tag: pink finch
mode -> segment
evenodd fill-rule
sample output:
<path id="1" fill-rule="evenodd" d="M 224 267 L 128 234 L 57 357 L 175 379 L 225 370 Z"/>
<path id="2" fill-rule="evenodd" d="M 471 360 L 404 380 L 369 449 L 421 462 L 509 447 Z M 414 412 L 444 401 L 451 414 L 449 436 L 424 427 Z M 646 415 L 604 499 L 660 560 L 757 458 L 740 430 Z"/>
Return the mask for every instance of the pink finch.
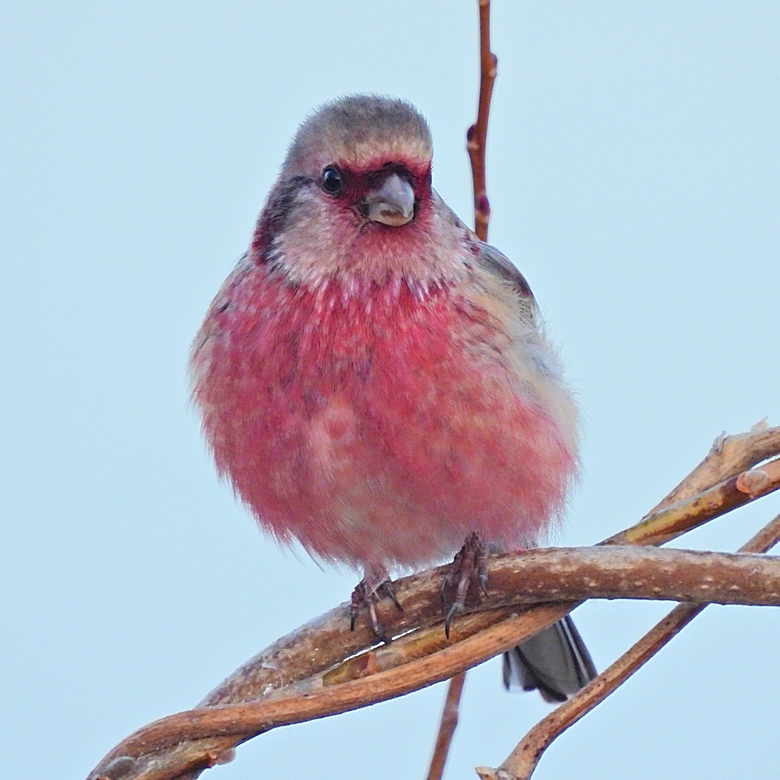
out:
<path id="1" fill-rule="evenodd" d="M 498 552 L 536 545 L 561 514 L 578 462 L 577 411 L 526 280 L 501 253 L 480 241 L 444 203 L 431 185 L 432 140 L 425 119 L 404 100 L 354 95 L 323 106 L 300 127 L 258 222 L 250 247 L 216 297 L 195 340 L 191 361 L 193 395 L 217 466 L 265 529 L 283 543 L 296 539 L 317 559 L 347 564 L 365 573 L 357 593 L 370 603 L 384 593 L 390 570 L 419 567 L 453 556 L 467 538 Z M 505 662 L 505 677 L 558 702 L 575 692 L 594 675 L 592 661 L 568 618 L 520 646 Z"/>

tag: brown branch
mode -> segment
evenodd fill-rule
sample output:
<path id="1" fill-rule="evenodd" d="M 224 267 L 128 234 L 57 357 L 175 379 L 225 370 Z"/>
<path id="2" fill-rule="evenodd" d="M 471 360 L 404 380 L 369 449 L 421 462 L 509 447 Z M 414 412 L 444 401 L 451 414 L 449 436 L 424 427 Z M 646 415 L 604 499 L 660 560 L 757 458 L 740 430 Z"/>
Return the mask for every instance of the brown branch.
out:
<path id="1" fill-rule="evenodd" d="M 534 727 L 501 766 L 497 771 L 481 766 L 476 771 L 485 780 L 508 780 L 513 776 L 520 778 L 530 777 L 544 752 L 559 735 L 602 701 L 666 644 L 707 605 L 701 604 L 680 604 L 640 641 L 576 696 Z M 634 529 L 642 528 L 653 515 L 725 478 L 732 477 L 776 454 L 780 445 L 780 427 L 770 428 L 763 421 L 746 433 L 730 436 L 724 434 L 717 438 L 705 459 L 664 499 Z M 764 552 L 772 548 L 780 537 L 780 515 L 741 548 L 742 552 Z M 616 537 L 631 534 L 630 530 Z"/>
<path id="2" fill-rule="evenodd" d="M 490 604 L 520 604 L 539 599 L 579 599 L 585 594 L 599 598 L 649 598 L 723 603 L 780 606 L 780 558 L 678 550 L 599 548 L 530 550 L 519 555 L 504 555 L 491 562 L 490 573 L 497 594 L 491 597 Z M 427 630 L 437 634 L 441 651 L 415 659 L 415 636 L 401 638 L 390 647 L 374 650 L 370 685 L 366 686 L 365 666 L 359 666 L 356 674 L 321 680 L 321 684 L 256 703 L 199 709 L 164 718 L 137 732 L 121 745 L 121 756 L 134 756 L 157 750 L 182 741 L 229 735 L 243 739 L 274 727 L 347 711 L 430 685 L 502 652 L 536 632 L 536 628 L 518 630 L 512 618 L 482 633 L 458 630 L 448 645 L 439 626 Z M 142 775 L 146 778 L 166 777 L 153 772 Z M 525 587 L 526 593 L 515 595 L 518 588 Z M 404 664 L 398 664 L 409 647 Z"/>
<path id="3" fill-rule="evenodd" d="M 490 216 L 490 204 L 487 196 L 486 177 L 486 150 L 487 132 L 493 88 L 497 72 L 497 56 L 491 52 L 490 37 L 490 0 L 478 0 L 480 44 L 480 81 L 477 120 L 467 131 L 467 148 L 471 166 L 475 215 L 475 231 L 480 240 L 487 241 Z M 444 709 L 427 780 L 441 780 L 454 733 L 457 726 L 459 705 L 465 680 L 465 671 L 450 680 Z"/>
<path id="4" fill-rule="evenodd" d="M 700 464 L 655 507 L 645 516 L 647 517 L 679 501 L 690 497 L 729 477 L 745 471 L 777 454 L 780 450 L 780 427 L 768 427 L 767 422 L 763 421 L 754 426 L 749 432 L 728 436 L 724 432 L 714 442 L 708 454 Z"/>
<path id="5" fill-rule="evenodd" d="M 569 702 L 541 722 L 526 736 L 497 771 L 483 766 L 475 769 L 483 780 L 508 780 L 513 772 L 519 777 L 530 777 L 543 753 L 556 737 L 605 698 L 687 625 L 706 605 L 681 604 L 620 659 Z M 764 420 L 746 433 L 730 436 L 723 434 L 716 439 L 705 459 L 634 528 L 608 539 L 604 543 L 623 542 L 634 533 L 645 533 L 654 516 L 678 501 L 693 496 L 697 490 L 705 490 L 719 480 L 734 476 L 776 454 L 780 445 L 780 427 L 769 428 Z M 777 517 L 743 547 L 743 551 L 766 551 L 777 543 L 778 523 Z"/>
<path id="6" fill-rule="evenodd" d="M 436 742 L 428 773 L 427 780 L 441 780 L 443 774 L 455 730 L 458 724 L 460 703 L 467 673 L 463 671 L 450 679 Z"/>
<path id="7" fill-rule="evenodd" d="M 530 584 L 533 595 L 519 597 L 520 604 L 536 598 L 579 598 L 583 593 L 606 598 L 657 598 L 721 603 L 780 606 L 780 558 L 681 550 L 600 548 L 532 550 L 518 556 L 501 556 L 491 567 L 491 574 L 499 584 L 498 602 L 516 602 L 511 590 Z M 511 621 L 461 640 L 460 635 L 438 653 L 396 665 L 397 656 L 409 642 L 404 636 L 393 646 L 376 650 L 376 671 L 370 677 L 371 700 L 366 699 L 366 679 L 360 677 L 328 686 L 327 681 L 306 691 L 274 697 L 258 703 L 197 709 L 164 718 L 138 731 L 123 743 L 123 755 L 134 756 L 182 741 L 214 736 L 235 736 L 243 739 L 271 728 L 344 712 L 430 685 L 503 652 L 536 631 L 497 630 Z M 552 584 L 545 589 L 535 587 L 539 578 Z M 151 772 L 143 777 L 159 777 Z"/>
<path id="8" fill-rule="evenodd" d="M 676 607 L 635 645 L 573 698 L 559 707 L 533 727 L 498 769 L 479 767 L 476 771 L 483 780 L 529 780 L 544 752 L 557 737 L 605 699 L 644 665 L 705 608 L 706 604 L 683 603 Z M 739 550 L 744 553 L 762 553 L 770 549 L 780 541 L 780 514 Z"/>
<path id="9" fill-rule="evenodd" d="M 780 460 L 774 460 L 758 467 L 737 474 L 692 497 L 678 502 L 646 517 L 636 525 L 605 540 L 602 544 L 648 544 L 661 545 L 702 524 L 773 490 L 770 486 L 780 473 Z"/>
<path id="10" fill-rule="evenodd" d="M 448 647 L 439 625 L 438 578 L 429 572 L 399 581 L 396 588 L 406 607 L 404 614 L 380 610 L 380 619 L 393 636 L 416 627 L 422 627 L 408 638 L 362 656 L 364 678 L 328 687 L 327 695 L 340 690 L 340 706 L 361 706 L 406 692 L 402 682 L 416 663 L 414 687 L 424 687 L 503 651 L 544 628 L 572 609 L 573 604 L 541 605 L 517 616 L 517 608 L 511 606 L 462 616 L 453 623 L 454 644 Z M 344 659 L 371 647 L 375 641 L 367 627 L 359 627 L 353 634 L 345 630 L 348 620 L 345 604 L 280 640 L 236 672 L 202 703 L 206 706 L 261 700 L 261 704 L 194 711 L 202 733 L 225 734 L 223 720 L 246 724 L 253 707 L 289 707 L 299 721 L 315 716 L 305 705 L 329 683 L 354 675 L 355 660 L 339 668 Z M 252 735 L 249 727 L 241 736 L 211 737 L 187 743 L 189 731 L 169 731 L 162 743 L 181 742 L 175 747 L 155 751 L 160 733 L 137 732 L 132 748 L 126 740 L 112 751 L 89 777 L 93 779 L 102 776 L 120 777 L 112 772 L 112 762 L 126 780 L 172 778 L 210 766 L 234 746 Z M 625 533 L 634 544 L 660 543 L 780 486 L 780 468 L 777 461 L 739 475 L 731 474 L 725 482 L 666 509 Z M 768 453 L 750 454 L 752 437 L 766 439 L 766 431 L 733 438 L 744 453 L 739 465 L 759 463 Z M 418 660 L 377 674 L 372 673 L 382 664 L 387 664 L 394 653 L 396 663 Z M 218 722 L 210 732 L 205 728 L 209 717 L 216 715 Z M 384 688 L 381 696 L 374 696 L 380 676 Z M 724 465 L 717 473 L 718 478 L 730 472 Z M 270 725 L 265 719 L 261 731 Z"/>
<path id="11" fill-rule="evenodd" d="M 480 83 L 477 120 L 467 131 L 467 148 L 470 158 L 473 180 L 475 219 L 475 232 L 481 240 L 486 241 L 490 217 L 490 207 L 486 189 L 486 143 L 492 93 L 497 71 L 497 58 L 490 48 L 490 0 L 478 0 L 479 8 L 480 52 Z"/>
<path id="12" fill-rule="evenodd" d="M 638 535 L 652 531 L 653 525 L 672 528 L 678 521 L 669 513 L 658 515 L 678 502 L 695 495 L 698 490 L 706 490 L 725 477 L 735 476 L 778 452 L 780 448 L 780 427 L 770 428 L 763 421 L 752 428 L 749 432 L 732 436 L 721 435 L 715 441 L 703 461 L 676 487 L 646 515 L 639 524 L 606 540 L 602 544 L 628 543 Z M 445 720 L 448 710 L 446 704 L 428 777 L 441 777 L 452 739 L 452 732 L 457 724 L 457 699 L 455 704 L 456 714 L 453 724 Z M 460 692 L 452 693 L 452 687 L 456 685 L 456 678 L 452 679 L 447 696 L 448 703 L 452 696 L 460 696 Z M 645 544 L 660 543 L 657 539 L 647 537 Z M 707 499 L 703 497 L 696 503 L 701 506 L 707 503 Z M 432 774 L 435 765 L 439 775 Z M 463 688 L 462 681 L 459 685 L 459 691 Z M 684 518 L 685 511 L 678 514 Z"/>

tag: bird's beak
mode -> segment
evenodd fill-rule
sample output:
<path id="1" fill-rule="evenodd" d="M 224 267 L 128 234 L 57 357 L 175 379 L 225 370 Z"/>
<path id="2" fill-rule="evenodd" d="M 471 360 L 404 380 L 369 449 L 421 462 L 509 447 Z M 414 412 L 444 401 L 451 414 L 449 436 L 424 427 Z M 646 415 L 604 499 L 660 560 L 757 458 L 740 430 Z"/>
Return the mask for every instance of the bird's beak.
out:
<path id="1" fill-rule="evenodd" d="M 407 180 L 395 173 L 388 176 L 379 188 L 369 193 L 365 200 L 368 219 L 393 227 L 398 227 L 406 224 L 413 218 L 415 197 L 413 188 Z"/>

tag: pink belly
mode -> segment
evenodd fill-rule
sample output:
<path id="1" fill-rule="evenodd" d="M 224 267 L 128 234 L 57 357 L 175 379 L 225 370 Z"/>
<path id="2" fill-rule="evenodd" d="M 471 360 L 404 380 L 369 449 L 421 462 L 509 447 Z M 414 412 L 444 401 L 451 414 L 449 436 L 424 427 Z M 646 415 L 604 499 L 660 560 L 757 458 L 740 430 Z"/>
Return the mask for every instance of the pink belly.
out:
<path id="1" fill-rule="evenodd" d="M 361 567 L 415 567 L 453 554 L 473 530 L 489 543 L 508 550 L 533 544 L 560 512 L 575 466 L 574 454 L 567 450 L 557 423 L 537 404 L 522 395 L 505 362 L 490 349 L 474 350 L 473 338 L 480 327 L 443 291 L 421 301 L 405 289 L 374 291 L 368 311 L 362 298 L 297 292 L 283 286 L 271 286 L 264 278 L 245 280 L 230 292 L 231 306 L 212 315 L 214 327 L 207 347 L 193 358 L 200 373 L 194 396 L 204 413 L 204 427 L 218 465 L 265 528 L 282 540 L 298 539 L 312 555 Z"/>

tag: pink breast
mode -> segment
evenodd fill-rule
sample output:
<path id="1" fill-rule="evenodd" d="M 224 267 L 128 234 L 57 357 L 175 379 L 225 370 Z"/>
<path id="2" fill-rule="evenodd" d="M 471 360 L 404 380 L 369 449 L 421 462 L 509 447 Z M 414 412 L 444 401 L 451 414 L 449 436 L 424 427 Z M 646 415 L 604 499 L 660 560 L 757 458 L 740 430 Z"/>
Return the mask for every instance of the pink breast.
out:
<path id="1" fill-rule="evenodd" d="M 419 297 L 402 285 L 368 289 L 349 295 L 334 286 L 319 294 L 273 282 L 260 269 L 242 278 L 229 293 L 230 306 L 211 314 L 209 344 L 193 357 L 200 376 L 194 395 L 204 414 L 204 428 L 218 465 L 265 529 L 284 541 L 296 538 L 315 556 L 361 567 L 419 566 L 452 554 L 474 530 L 488 543 L 507 549 L 533 544 L 560 512 L 576 464 L 555 421 L 531 399 L 523 396 L 511 374 L 511 364 L 490 350 L 474 349 L 480 326 L 446 289 Z"/>

